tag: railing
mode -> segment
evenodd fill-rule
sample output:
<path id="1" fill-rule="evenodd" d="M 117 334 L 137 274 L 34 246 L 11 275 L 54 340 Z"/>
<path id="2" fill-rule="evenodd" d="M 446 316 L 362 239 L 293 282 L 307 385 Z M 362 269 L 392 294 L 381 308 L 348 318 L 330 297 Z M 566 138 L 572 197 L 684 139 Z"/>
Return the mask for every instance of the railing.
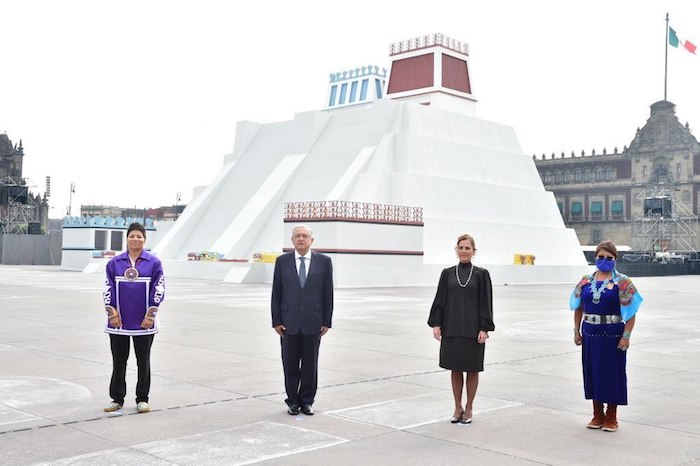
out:
<path id="1" fill-rule="evenodd" d="M 440 33 L 429 35 L 425 35 L 397 42 L 390 45 L 390 55 L 419 49 L 433 46 L 440 45 L 451 50 L 456 51 L 465 55 L 469 55 L 469 47 L 467 43 L 456 40 Z"/>
<path id="2" fill-rule="evenodd" d="M 582 215 L 577 215 L 569 214 L 567 222 L 594 222 L 617 221 L 622 221 L 631 220 L 624 214 L 610 214 L 606 215 L 598 214 L 590 214 L 586 216 Z"/>
<path id="3" fill-rule="evenodd" d="M 423 207 L 400 206 L 358 202 L 342 201 L 310 201 L 306 202 L 300 202 L 284 203 L 284 222 L 320 220 L 335 220 L 358 221 L 374 223 L 394 223 L 414 225 L 423 225 Z"/>
<path id="4" fill-rule="evenodd" d="M 63 227 L 82 227 L 103 228 L 107 227 L 114 228 L 121 228 L 125 229 L 133 222 L 141 223 L 147 229 L 154 229 L 153 218 L 147 218 L 144 220 L 143 218 L 129 217 L 95 216 L 91 217 L 85 216 L 65 216 L 63 219 Z"/>

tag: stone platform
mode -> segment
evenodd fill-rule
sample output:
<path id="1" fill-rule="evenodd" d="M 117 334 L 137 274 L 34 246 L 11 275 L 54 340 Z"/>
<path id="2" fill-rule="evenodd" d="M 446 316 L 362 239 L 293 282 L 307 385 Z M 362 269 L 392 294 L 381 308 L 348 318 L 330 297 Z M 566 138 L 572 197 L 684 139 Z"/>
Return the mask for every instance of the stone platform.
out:
<path id="1" fill-rule="evenodd" d="M 586 429 L 591 404 L 583 398 L 579 350 L 572 342 L 572 315 L 566 308 L 569 285 L 496 286 L 494 292 L 496 330 L 487 344 L 486 359 L 471 425 L 453 425 L 448 422 L 453 410 L 448 374 L 437 366 L 438 345 L 425 323 L 435 288 L 349 288 L 337 290 L 334 327 L 322 340 L 316 416 L 290 416 L 285 412 L 279 341 L 270 326 L 269 285 L 240 285 L 171 278 L 152 354 L 151 414 L 137 414 L 134 401 L 135 361 L 131 355 L 128 378 L 129 398 L 121 411 L 107 415 L 101 408 L 107 403 L 111 361 L 101 302 L 102 275 L 58 271 L 58 267 L 0 266 L 0 460 L 4 465 L 27 464 L 223 465 L 246 464 L 422 465 L 507 464 L 686 464 L 700 461 L 700 276 L 646 277 L 635 280 L 646 299 L 637 321 L 628 358 L 629 405 L 619 409 L 620 429 L 616 434 Z"/>

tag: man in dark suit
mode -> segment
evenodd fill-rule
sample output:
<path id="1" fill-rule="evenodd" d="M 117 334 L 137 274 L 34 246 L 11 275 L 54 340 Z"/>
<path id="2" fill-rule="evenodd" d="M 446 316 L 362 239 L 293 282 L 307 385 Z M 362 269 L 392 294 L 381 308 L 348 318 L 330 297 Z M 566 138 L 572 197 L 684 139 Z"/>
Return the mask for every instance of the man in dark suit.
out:
<path id="1" fill-rule="evenodd" d="M 281 338 L 281 348 L 287 398 L 288 411 L 289 415 L 297 415 L 300 410 L 307 415 L 314 415 L 313 405 L 317 389 L 319 347 L 321 338 L 331 327 L 333 307 L 333 284 L 331 260 L 328 256 L 309 250 L 314 239 L 311 229 L 305 225 L 296 225 L 292 232 L 292 242 L 295 250 L 284 254 L 278 257 L 275 264 L 271 301 L 272 325 Z"/>

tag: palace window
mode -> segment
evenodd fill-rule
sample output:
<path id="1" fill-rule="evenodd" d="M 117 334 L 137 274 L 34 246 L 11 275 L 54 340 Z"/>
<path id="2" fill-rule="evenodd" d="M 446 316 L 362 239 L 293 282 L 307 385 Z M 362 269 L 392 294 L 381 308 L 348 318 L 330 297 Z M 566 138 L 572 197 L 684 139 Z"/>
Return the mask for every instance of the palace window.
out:
<path id="1" fill-rule="evenodd" d="M 595 181 L 603 181 L 605 178 L 604 172 L 602 168 L 600 167 L 596 167 L 594 171 L 595 175 Z"/>
<path id="2" fill-rule="evenodd" d="M 600 201 L 595 201 L 591 202 L 590 210 L 591 218 L 594 219 L 600 219 L 602 216 L 602 204 L 604 204 Z"/>
<path id="3" fill-rule="evenodd" d="M 569 183 L 573 182 L 573 175 L 571 171 L 570 170 L 566 170 L 565 172 L 564 170 L 564 181 L 565 183 Z"/>
<path id="4" fill-rule="evenodd" d="M 584 181 L 587 182 L 591 182 L 593 179 L 593 174 L 591 170 L 587 168 L 585 169 L 584 170 Z"/>
<path id="5" fill-rule="evenodd" d="M 582 182 L 583 180 L 583 173 L 581 169 L 575 169 L 574 174 L 574 181 L 577 182 Z"/>
<path id="6" fill-rule="evenodd" d="M 571 220 L 580 219 L 582 215 L 582 203 L 580 202 L 572 202 L 570 211 L 571 213 Z"/>
<path id="7" fill-rule="evenodd" d="M 664 183 L 667 181 L 668 173 L 668 168 L 664 166 L 661 166 L 656 168 L 655 174 L 655 178 L 657 183 Z"/>
<path id="8" fill-rule="evenodd" d="M 611 215 L 615 218 L 619 218 L 623 216 L 624 214 L 624 206 L 623 201 L 619 200 L 614 200 L 611 204 Z"/>
<path id="9" fill-rule="evenodd" d="M 605 180 L 608 181 L 612 181 L 616 179 L 616 172 L 614 168 L 612 167 L 605 167 L 604 172 Z"/>
<path id="10" fill-rule="evenodd" d="M 563 176 L 561 171 L 557 170 L 554 174 L 555 179 L 555 183 L 562 183 L 563 181 Z"/>
<path id="11" fill-rule="evenodd" d="M 602 240 L 602 230 L 598 229 L 593 229 L 592 232 L 592 242 L 593 244 L 597 244 L 601 242 Z"/>
<path id="12" fill-rule="evenodd" d="M 543 177 L 544 179 L 544 183 L 547 184 L 551 184 L 553 180 L 552 173 L 548 171 L 546 172 L 545 172 Z"/>
<path id="13" fill-rule="evenodd" d="M 560 212 L 560 214 L 564 215 L 563 214 L 563 202 L 559 201 L 557 203 L 558 208 Z"/>

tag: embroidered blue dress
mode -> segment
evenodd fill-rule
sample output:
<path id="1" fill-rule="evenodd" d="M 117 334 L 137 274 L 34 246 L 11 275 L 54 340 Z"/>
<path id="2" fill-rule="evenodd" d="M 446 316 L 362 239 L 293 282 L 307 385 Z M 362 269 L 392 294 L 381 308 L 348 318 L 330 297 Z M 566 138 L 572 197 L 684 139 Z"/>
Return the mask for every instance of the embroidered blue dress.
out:
<path id="1" fill-rule="evenodd" d="M 594 279 L 594 274 L 585 276 L 573 290 L 570 300 L 570 306 L 572 310 L 582 307 L 585 314 L 608 315 L 620 315 L 622 320 L 617 323 L 607 323 L 594 324 L 583 321 L 581 330 L 582 338 L 582 360 L 585 398 L 603 403 L 627 405 L 626 352 L 616 348 L 624 330 L 625 322 L 635 315 L 643 299 L 627 276 L 614 271 L 611 282 L 613 285 L 612 289 L 604 288 L 598 303 L 593 303 L 593 294 L 591 290 L 591 284 Z M 596 288 L 600 287 L 602 282 L 595 282 Z"/>
<path id="2" fill-rule="evenodd" d="M 620 405 L 627 405 L 626 351 L 619 350 L 617 346 L 625 326 L 623 322 L 607 324 L 593 324 L 583 321 L 581 332 L 583 338 L 582 349 L 583 374 L 585 397 L 599 402 Z M 600 298 L 600 302 L 596 304 L 592 302 L 591 284 L 587 284 L 582 289 L 582 299 L 585 314 L 610 315 L 620 315 L 620 305 L 618 289 L 618 285 L 614 285 L 613 289 L 604 289 Z M 598 282 L 595 286 L 600 286 L 602 282 Z"/>

